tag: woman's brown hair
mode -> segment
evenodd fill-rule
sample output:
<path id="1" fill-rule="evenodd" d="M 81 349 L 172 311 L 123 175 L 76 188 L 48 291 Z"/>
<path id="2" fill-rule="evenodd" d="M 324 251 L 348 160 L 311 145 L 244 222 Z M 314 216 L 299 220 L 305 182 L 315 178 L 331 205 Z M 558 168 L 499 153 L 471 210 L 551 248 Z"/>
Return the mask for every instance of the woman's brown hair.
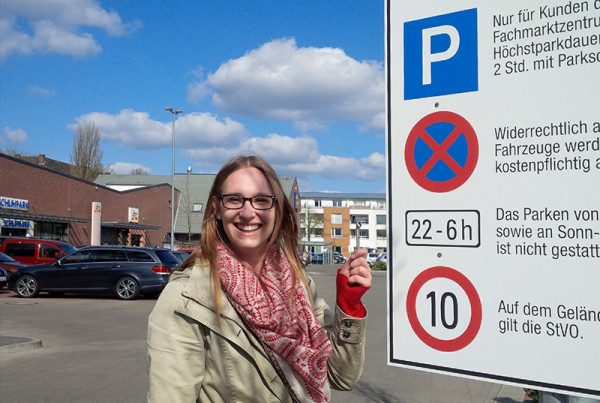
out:
<path id="1" fill-rule="evenodd" d="M 290 266 L 292 272 L 294 288 L 298 280 L 302 281 L 310 294 L 304 270 L 297 253 L 298 249 L 298 240 L 299 226 L 296 212 L 285 195 L 277 175 L 271 166 L 263 158 L 256 156 L 238 156 L 225 164 L 217 174 L 210 191 L 202 227 L 200 247 L 193 252 L 182 264 L 178 270 L 193 266 L 197 259 L 208 263 L 210 267 L 211 280 L 217 315 L 219 317 L 220 309 L 221 287 L 219 276 L 219 269 L 217 265 L 217 244 L 222 241 L 230 250 L 232 249 L 221 222 L 217 218 L 218 199 L 221 193 L 224 182 L 233 172 L 246 167 L 252 167 L 261 171 L 268 181 L 276 199 L 274 203 L 275 215 L 275 222 L 272 234 L 268 241 L 267 250 L 276 242 L 283 252 Z"/>

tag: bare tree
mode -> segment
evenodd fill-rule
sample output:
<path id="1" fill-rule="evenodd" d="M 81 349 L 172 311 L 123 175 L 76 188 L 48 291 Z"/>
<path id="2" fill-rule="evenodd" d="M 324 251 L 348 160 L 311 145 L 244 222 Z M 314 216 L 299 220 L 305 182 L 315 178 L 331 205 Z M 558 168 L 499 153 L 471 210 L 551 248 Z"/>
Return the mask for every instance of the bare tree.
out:
<path id="1" fill-rule="evenodd" d="M 93 181 L 97 175 L 104 171 L 102 163 L 102 151 L 100 148 L 100 141 L 99 130 L 92 121 L 83 127 L 78 125 L 77 131 L 74 135 L 73 150 L 70 156 L 73 167 L 73 175 L 89 181 Z"/>
<path id="2" fill-rule="evenodd" d="M 312 236 L 316 234 L 318 228 L 322 228 L 323 223 L 323 219 L 322 215 L 315 212 L 310 206 L 306 205 L 300 215 L 300 224 L 303 229 L 304 227 L 304 234 L 308 241 L 310 241 Z"/>
<path id="3" fill-rule="evenodd" d="M 132 170 L 131 169 L 130 175 L 149 175 L 149 171 L 143 168 L 142 168 L 139 167 Z"/>
<path id="4" fill-rule="evenodd" d="M 0 152 L 1 152 L 5 154 L 16 158 L 20 158 L 21 156 L 19 152 L 15 149 L 10 148 L 6 147 L 5 149 L 1 148 L 0 147 Z"/>

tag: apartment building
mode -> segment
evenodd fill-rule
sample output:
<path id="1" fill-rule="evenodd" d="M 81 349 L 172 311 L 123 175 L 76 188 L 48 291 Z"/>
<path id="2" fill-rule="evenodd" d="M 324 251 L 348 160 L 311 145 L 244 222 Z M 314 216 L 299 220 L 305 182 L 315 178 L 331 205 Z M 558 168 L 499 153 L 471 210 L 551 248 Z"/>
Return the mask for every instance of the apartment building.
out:
<path id="1" fill-rule="evenodd" d="M 357 246 L 379 252 L 387 251 L 387 214 L 386 195 L 382 193 L 340 193 L 318 192 L 300 192 L 301 204 L 300 219 L 301 235 L 301 246 L 310 253 L 329 255 L 333 251 L 348 257 Z"/>

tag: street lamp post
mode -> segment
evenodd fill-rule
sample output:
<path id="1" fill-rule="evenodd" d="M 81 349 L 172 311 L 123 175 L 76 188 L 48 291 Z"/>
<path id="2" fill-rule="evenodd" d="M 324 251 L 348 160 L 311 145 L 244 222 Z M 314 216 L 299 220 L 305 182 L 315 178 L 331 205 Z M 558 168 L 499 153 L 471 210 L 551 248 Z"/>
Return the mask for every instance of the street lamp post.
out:
<path id="1" fill-rule="evenodd" d="M 175 116 L 184 112 L 181 110 L 175 110 L 171 107 L 165 107 L 164 109 L 172 113 L 172 160 L 171 183 L 171 227 L 170 244 L 170 248 L 173 252 L 174 248 L 174 214 L 175 204 L 174 195 L 175 163 Z"/>

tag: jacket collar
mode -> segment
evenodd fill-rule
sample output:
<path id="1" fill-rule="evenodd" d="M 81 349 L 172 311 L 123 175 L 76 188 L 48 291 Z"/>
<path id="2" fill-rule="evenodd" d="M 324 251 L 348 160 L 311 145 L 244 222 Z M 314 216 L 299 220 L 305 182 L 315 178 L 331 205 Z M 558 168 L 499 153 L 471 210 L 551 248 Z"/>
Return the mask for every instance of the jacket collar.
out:
<path id="1" fill-rule="evenodd" d="M 187 268 L 181 272 L 173 272 L 171 282 L 180 277 L 187 277 L 188 279 L 182 291 L 182 295 L 184 299 L 183 303 L 187 310 L 192 311 L 196 310 L 187 301 L 191 300 L 199 304 L 202 308 L 210 310 L 214 313 L 214 322 L 216 325 L 216 308 L 212 290 L 212 281 L 208 264 L 201 264 L 198 262 L 191 268 Z M 221 292 L 220 299 L 220 309 L 221 319 L 225 318 L 233 321 L 239 325 L 243 325 L 241 319 L 227 298 L 224 292 Z M 206 313 L 202 316 L 206 318 Z"/>

